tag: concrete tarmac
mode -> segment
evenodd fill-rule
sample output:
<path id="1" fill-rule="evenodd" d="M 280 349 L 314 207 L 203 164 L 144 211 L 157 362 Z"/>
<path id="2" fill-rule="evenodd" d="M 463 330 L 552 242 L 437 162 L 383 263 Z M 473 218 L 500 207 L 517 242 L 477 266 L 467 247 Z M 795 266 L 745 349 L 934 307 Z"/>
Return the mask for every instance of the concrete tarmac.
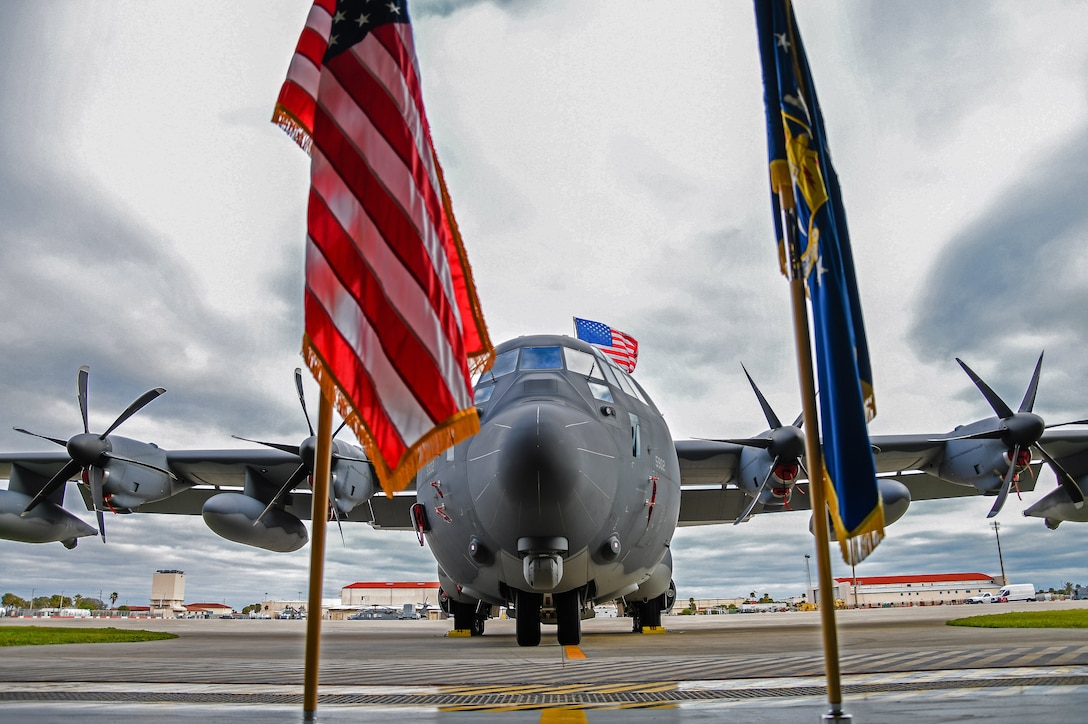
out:
<path id="1" fill-rule="evenodd" d="M 630 619 L 597 619 L 584 622 L 581 646 L 559 647 L 549 626 L 539 648 L 517 647 L 512 620 L 489 620 L 483 637 L 451 638 L 449 621 L 323 621 L 318 711 L 310 718 L 302 711 L 305 622 L 268 620 L 107 621 L 0 619 L 0 639 L 6 625 L 112 626 L 165 630 L 180 634 L 178 639 L 141 643 L 0 647 L 0 717 L 5 721 L 54 722 L 137 722 L 152 721 L 253 722 L 351 721 L 470 722 L 482 719 L 517 722 L 791 722 L 820 720 L 828 710 L 820 617 L 814 612 L 664 618 L 667 634 L 630 634 Z M 856 721 L 959 721 L 1016 722 L 1040 720 L 1079 721 L 1088 711 L 1088 629 L 986 629 L 946 626 L 947 619 L 1017 610 L 1058 610 L 1088 606 L 1088 602 L 1038 603 L 839 611 L 836 617 L 845 712 Z"/>

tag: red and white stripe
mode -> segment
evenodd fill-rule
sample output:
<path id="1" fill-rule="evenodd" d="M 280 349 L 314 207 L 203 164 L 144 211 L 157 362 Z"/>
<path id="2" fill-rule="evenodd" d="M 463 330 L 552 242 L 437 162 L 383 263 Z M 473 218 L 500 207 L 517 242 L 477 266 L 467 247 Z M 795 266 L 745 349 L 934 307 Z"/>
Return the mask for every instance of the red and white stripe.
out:
<path id="1" fill-rule="evenodd" d="M 312 369 L 368 450 L 386 492 L 403 488 L 427 458 L 477 431 L 467 357 L 490 355 L 490 347 L 431 143 L 409 23 L 380 24 L 349 50 L 323 61 L 336 3 L 318 0 L 312 9 L 288 73 L 274 118 L 312 155 L 306 260 L 306 352 Z"/>

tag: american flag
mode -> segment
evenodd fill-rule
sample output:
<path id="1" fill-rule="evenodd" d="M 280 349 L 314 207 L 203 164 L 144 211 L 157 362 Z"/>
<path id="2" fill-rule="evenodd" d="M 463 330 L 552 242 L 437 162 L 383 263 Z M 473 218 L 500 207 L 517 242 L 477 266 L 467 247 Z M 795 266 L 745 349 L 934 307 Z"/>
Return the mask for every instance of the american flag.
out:
<path id="1" fill-rule="evenodd" d="M 599 347 L 621 367 L 629 372 L 633 372 L 637 363 L 638 349 L 638 342 L 632 337 L 623 332 L 612 328 L 600 322 L 578 318 L 574 318 L 576 334 L 577 338 Z"/>
<path id="2" fill-rule="evenodd" d="M 365 447 L 386 493 L 404 489 L 420 467 L 442 451 L 479 431 L 469 372 L 486 368 L 494 356 L 425 115 L 412 31 L 405 0 L 386 2 L 316 0 L 309 14 L 272 117 L 312 157 L 306 253 L 305 328 L 303 355 L 318 382 Z"/>

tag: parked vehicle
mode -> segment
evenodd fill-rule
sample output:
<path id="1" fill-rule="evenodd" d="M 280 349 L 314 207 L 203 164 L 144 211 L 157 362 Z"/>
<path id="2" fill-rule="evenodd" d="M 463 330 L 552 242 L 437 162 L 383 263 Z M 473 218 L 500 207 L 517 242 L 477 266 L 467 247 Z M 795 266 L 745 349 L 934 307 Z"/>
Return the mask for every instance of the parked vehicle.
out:
<path id="1" fill-rule="evenodd" d="M 982 603 L 990 603 L 1016 601 L 1036 601 L 1036 593 L 1033 584 L 1010 584 L 1003 587 L 996 592 L 986 592 L 979 595 L 968 598 L 965 602 L 969 604 Z"/>
<path id="2" fill-rule="evenodd" d="M 1037 597 L 1034 585 L 1029 583 L 1023 584 L 1010 584 L 1002 588 L 996 595 L 1000 598 L 1002 602 L 1009 601 L 1035 601 Z"/>

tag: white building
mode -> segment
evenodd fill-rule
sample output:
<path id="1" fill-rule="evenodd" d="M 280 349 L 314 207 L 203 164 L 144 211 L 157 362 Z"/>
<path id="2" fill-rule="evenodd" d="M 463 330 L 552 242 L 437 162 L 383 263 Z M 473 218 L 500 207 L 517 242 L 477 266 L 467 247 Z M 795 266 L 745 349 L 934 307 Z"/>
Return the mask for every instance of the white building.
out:
<path id="1" fill-rule="evenodd" d="M 958 603 L 987 591 L 996 593 L 1002 586 L 996 578 L 980 573 L 951 573 L 890 576 L 847 577 L 835 579 L 835 598 L 842 601 L 847 608 L 868 607 L 934 605 Z M 818 602 L 819 588 L 809 590 L 809 601 Z"/>

